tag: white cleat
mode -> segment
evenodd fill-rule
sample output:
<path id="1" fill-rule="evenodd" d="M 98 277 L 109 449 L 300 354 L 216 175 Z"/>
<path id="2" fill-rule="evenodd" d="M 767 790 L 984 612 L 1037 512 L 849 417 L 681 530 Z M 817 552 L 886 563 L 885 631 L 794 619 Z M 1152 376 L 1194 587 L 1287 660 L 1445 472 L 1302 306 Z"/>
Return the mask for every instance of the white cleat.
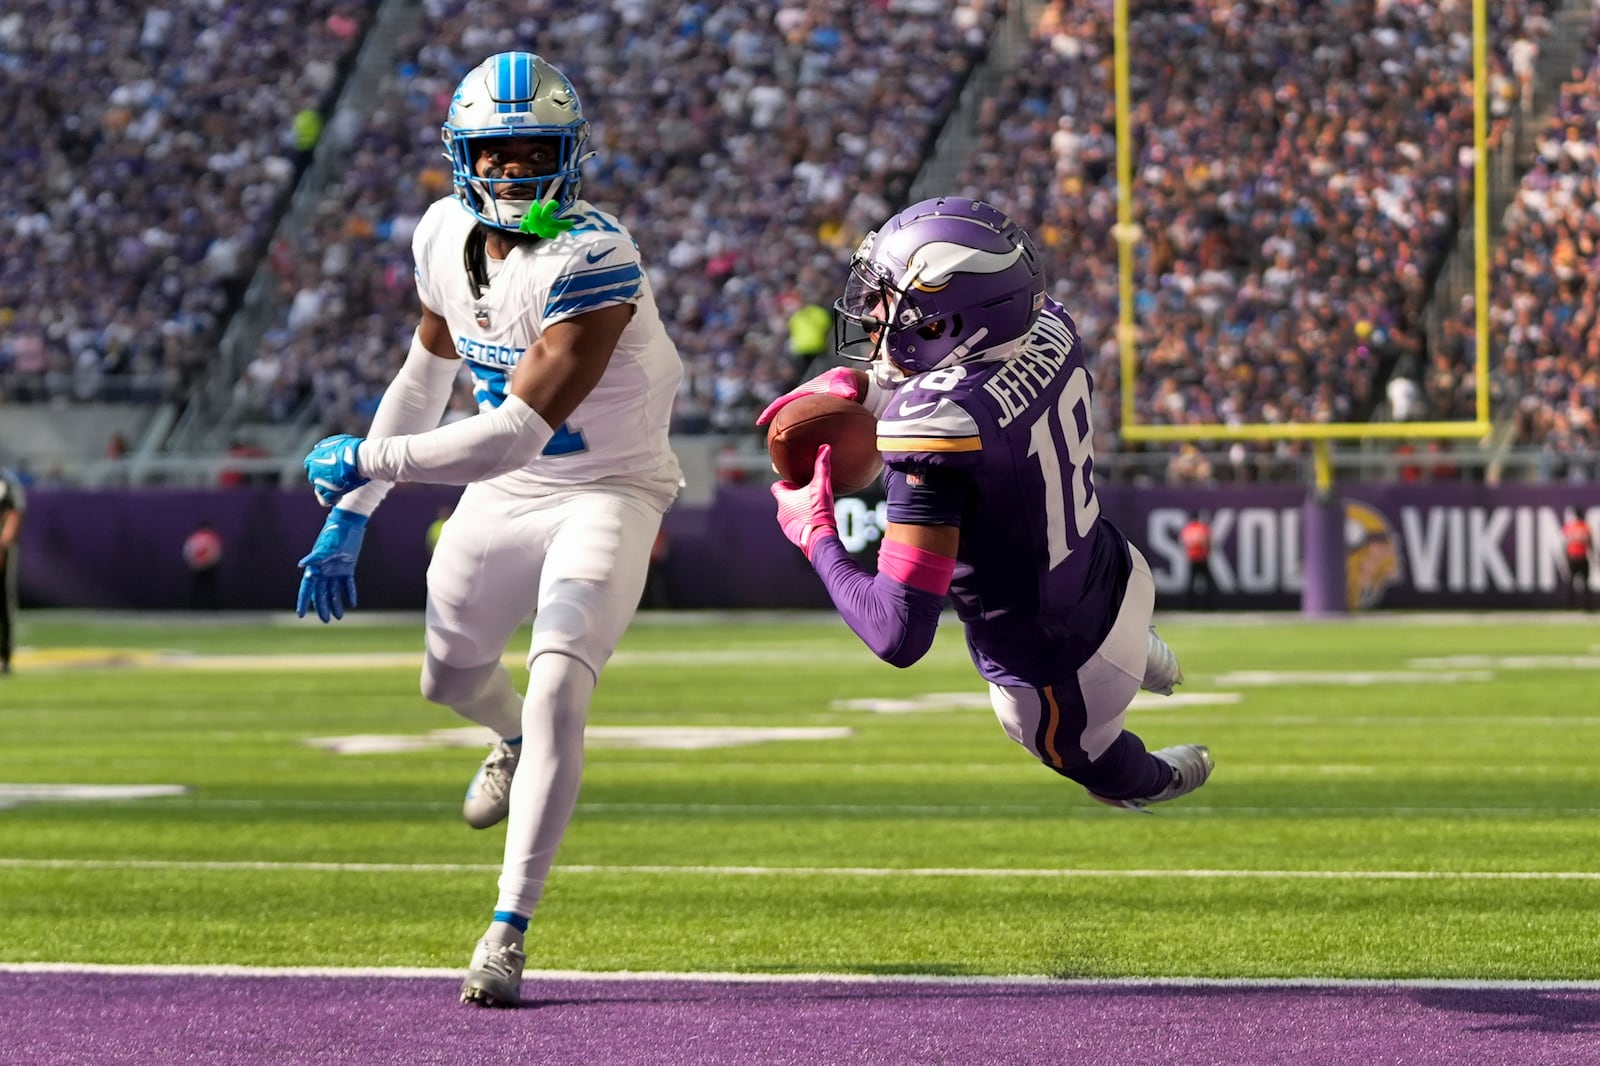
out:
<path id="1" fill-rule="evenodd" d="M 1183 682 L 1183 674 L 1175 653 L 1157 634 L 1153 626 L 1148 631 L 1147 661 L 1141 688 L 1160 695 L 1172 695 L 1174 687 Z"/>
<path id="2" fill-rule="evenodd" d="M 525 961 L 525 953 L 517 947 L 484 939 L 479 942 L 473 954 L 468 972 L 461 988 L 460 1002 L 476 1006 L 514 1008 L 520 1006 L 520 988 Z"/>
<path id="3" fill-rule="evenodd" d="M 1214 768 L 1214 762 L 1207 747 L 1200 745 L 1179 745 L 1152 752 L 1155 757 L 1169 764 L 1173 770 L 1171 781 L 1164 789 L 1150 796 L 1121 799 L 1112 799 L 1090 792 L 1091 798 L 1111 806 L 1142 811 L 1150 805 L 1175 799 L 1195 791 L 1205 783 Z"/>
<path id="4" fill-rule="evenodd" d="M 511 745 L 502 740 L 493 747 L 469 784 L 463 803 L 463 818 L 471 828 L 483 829 L 493 826 L 506 818 L 509 808 L 509 797 L 512 780 L 520 757 L 521 745 Z"/>

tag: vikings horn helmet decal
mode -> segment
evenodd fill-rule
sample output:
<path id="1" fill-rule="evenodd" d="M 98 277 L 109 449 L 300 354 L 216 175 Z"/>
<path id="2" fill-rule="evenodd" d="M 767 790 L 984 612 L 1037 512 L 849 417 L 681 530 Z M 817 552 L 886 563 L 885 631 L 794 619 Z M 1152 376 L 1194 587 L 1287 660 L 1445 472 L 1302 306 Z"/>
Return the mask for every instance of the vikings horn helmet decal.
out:
<path id="1" fill-rule="evenodd" d="M 886 358 L 902 371 L 915 374 L 969 360 L 1001 358 L 1014 354 L 1037 320 L 1044 303 L 1044 273 L 1038 252 L 1027 232 L 994 207 L 980 201 L 953 197 L 925 200 L 900 212 L 864 240 L 854 255 L 844 295 L 835 305 L 841 328 L 854 327 L 875 338 L 869 358 Z M 847 355 L 864 342 L 841 337 L 840 352 Z"/>

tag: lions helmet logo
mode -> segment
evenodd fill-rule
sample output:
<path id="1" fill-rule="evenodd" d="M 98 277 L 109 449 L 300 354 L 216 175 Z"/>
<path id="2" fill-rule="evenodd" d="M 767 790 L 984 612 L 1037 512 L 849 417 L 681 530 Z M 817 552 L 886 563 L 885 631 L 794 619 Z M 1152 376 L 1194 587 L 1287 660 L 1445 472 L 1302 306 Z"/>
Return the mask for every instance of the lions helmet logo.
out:
<path id="1" fill-rule="evenodd" d="M 1349 607 L 1353 610 L 1363 610 L 1378 606 L 1388 589 L 1402 580 L 1402 559 L 1399 538 L 1385 517 L 1369 504 L 1356 500 L 1345 500 L 1345 539 L 1347 554 L 1347 590 Z"/>
<path id="2" fill-rule="evenodd" d="M 475 309 L 474 316 L 475 321 L 480 329 L 488 329 L 490 322 L 490 318 L 488 308 L 479 307 Z"/>

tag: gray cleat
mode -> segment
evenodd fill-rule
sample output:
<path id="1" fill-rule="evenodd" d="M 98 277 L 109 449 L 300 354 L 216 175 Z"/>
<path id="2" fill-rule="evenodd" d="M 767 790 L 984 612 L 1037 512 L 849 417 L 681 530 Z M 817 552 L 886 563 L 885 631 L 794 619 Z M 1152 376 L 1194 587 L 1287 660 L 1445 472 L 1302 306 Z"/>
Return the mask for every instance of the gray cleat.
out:
<path id="1" fill-rule="evenodd" d="M 1107 798 L 1090 792 L 1091 798 L 1108 805 L 1140 811 L 1152 804 L 1168 801 L 1192 793 L 1204 784 L 1214 768 L 1214 762 L 1207 747 L 1200 745 L 1179 745 L 1151 752 L 1154 756 L 1169 764 L 1174 769 L 1172 779 L 1164 789 L 1150 796 L 1120 799 Z"/>
<path id="2" fill-rule="evenodd" d="M 1183 673 L 1176 656 L 1151 625 L 1148 630 L 1147 647 L 1147 664 L 1140 688 L 1161 695 L 1172 696 L 1174 686 L 1183 682 Z"/>
<path id="3" fill-rule="evenodd" d="M 468 972 L 461 988 L 460 999 L 462 1003 L 485 1007 L 501 1007 L 512 1008 L 520 1006 L 520 987 L 525 961 L 525 953 L 515 946 L 483 939 L 479 942 L 473 954 Z"/>
<path id="4" fill-rule="evenodd" d="M 463 802 L 463 818 L 472 828 L 483 829 L 493 826 L 506 818 L 509 808 L 509 796 L 512 780 L 520 757 L 521 745 L 513 746 L 502 740 L 493 747 L 470 783 Z"/>

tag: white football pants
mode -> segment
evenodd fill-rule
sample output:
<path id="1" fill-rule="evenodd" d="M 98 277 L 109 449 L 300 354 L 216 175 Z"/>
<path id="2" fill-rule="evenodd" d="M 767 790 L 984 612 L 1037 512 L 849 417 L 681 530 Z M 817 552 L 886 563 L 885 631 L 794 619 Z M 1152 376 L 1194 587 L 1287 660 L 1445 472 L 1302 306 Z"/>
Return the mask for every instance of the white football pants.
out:
<path id="1" fill-rule="evenodd" d="M 427 651 L 442 663 L 464 669 L 499 660 L 515 628 L 533 614 L 529 687 L 522 706 L 523 751 L 512 786 L 498 909 L 531 916 L 579 795 L 587 705 L 599 674 L 636 612 L 661 518 L 660 505 L 644 493 L 597 487 L 547 496 L 513 496 L 488 484 L 469 485 L 440 536 L 428 574 Z"/>
<path id="2" fill-rule="evenodd" d="M 1132 568 L 1117 616 L 1101 647 L 1077 670 L 1075 692 L 1058 685 L 1042 689 L 990 685 L 991 704 L 1006 733 L 1047 765 L 1058 767 L 1072 762 L 1074 753 L 1080 749 L 1091 761 L 1100 757 L 1123 730 L 1128 706 L 1139 690 L 1146 671 L 1155 594 L 1152 574 L 1143 555 L 1130 543 Z"/>

